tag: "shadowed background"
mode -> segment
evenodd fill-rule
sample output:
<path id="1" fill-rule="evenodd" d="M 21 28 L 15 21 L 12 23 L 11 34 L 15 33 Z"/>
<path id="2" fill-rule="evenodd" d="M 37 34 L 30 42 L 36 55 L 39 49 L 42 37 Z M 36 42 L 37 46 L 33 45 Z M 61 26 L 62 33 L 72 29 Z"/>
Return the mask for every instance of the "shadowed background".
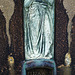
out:
<path id="1" fill-rule="evenodd" d="M 24 59 L 24 45 L 23 40 L 24 40 L 23 36 L 24 38 L 23 33 L 24 33 L 23 30 L 23 10 L 22 12 L 23 8 L 23 2 L 20 0 L 14 0 L 15 4 L 14 14 L 12 16 L 9 23 L 10 25 L 10 29 L 11 43 L 11 47 L 9 48 L 7 39 L 8 41 L 7 37 L 5 29 L 6 31 L 6 21 L 1 10 L 0 11 L 0 68 L 5 67 L 7 67 L 7 57 L 10 52 L 12 52 L 15 60 L 15 64 L 16 74 L 19 75 L 20 75 L 21 69 L 21 61 L 25 60 Z M 64 62 L 65 54 L 66 54 L 68 50 L 68 46 L 67 31 L 68 17 L 66 13 L 66 9 L 65 11 L 63 4 L 63 0 L 61 0 L 61 3 L 60 0 L 56 0 L 56 7 L 55 12 L 56 10 L 55 17 L 56 15 L 55 22 L 55 59 L 57 67 L 62 64 L 64 64 Z M 75 61 L 75 49 L 74 51 L 75 47 L 75 25 L 74 27 L 75 23 L 75 15 L 72 21 L 73 22 L 72 33 L 72 37 L 71 50 L 72 64 L 70 65 L 74 66 L 74 70 L 75 68 L 75 63 L 74 65 Z"/>

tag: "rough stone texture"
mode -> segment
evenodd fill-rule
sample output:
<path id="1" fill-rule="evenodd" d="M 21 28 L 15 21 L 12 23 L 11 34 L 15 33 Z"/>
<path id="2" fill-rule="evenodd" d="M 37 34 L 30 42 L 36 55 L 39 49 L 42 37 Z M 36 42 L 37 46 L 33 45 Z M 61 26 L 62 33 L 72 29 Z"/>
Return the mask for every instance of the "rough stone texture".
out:
<path id="1" fill-rule="evenodd" d="M 15 8 L 14 13 L 11 18 L 10 21 L 10 32 L 11 40 L 12 44 L 11 42 L 11 46 L 9 49 L 7 42 L 8 41 L 7 38 L 5 30 L 7 29 L 5 29 L 6 25 L 6 22 L 4 17 L 2 11 L 0 11 L 0 65 L 1 67 L 0 68 L 4 66 L 4 68 L 6 64 L 7 66 L 6 61 L 7 63 L 7 55 L 11 53 L 12 51 L 15 61 L 15 65 L 16 63 L 15 67 L 16 66 L 15 68 L 17 69 L 18 68 L 17 65 L 18 66 L 20 62 L 24 60 L 24 51 L 23 46 L 24 48 L 23 43 L 23 24 L 22 20 L 23 22 L 22 11 L 22 1 L 20 0 L 16 0 L 18 1 L 14 0 L 15 4 Z M 0 70 L 1 72 L 1 68 Z"/>
<path id="2" fill-rule="evenodd" d="M 10 21 L 10 31 L 12 42 L 11 51 L 12 51 L 14 56 L 16 60 L 14 61 L 20 61 L 24 60 L 24 56 L 23 51 L 24 53 L 23 44 L 23 23 L 22 10 L 22 4 L 21 0 L 16 1 L 16 0 L 15 1 L 15 8 L 14 13 Z M 18 60 L 18 58 L 19 58 L 19 59 Z"/>
<path id="3" fill-rule="evenodd" d="M 5 25 L 6 21 L 5 20 L 2 12 L 1 11 L 0 9 L 0 69 L 2 65 L 3 66 L 5 62 L 6 64 L 7 57 L 7 53 L 8 55 L 7 51 L 6 47 L 7 49 L 7 38 L 5 30 Z"/>
<path id="4" fill-rule="evenodd" d="M 14 9 L 14 1 L 13 0 L 9 1 L 11 0 L 0 0 L 0 8 L 3 13 L 4 18 L 5 16 L 6 24 L 6 32 L 8 39 L 8 43 L 10 47 L 11 43 L 11 40 L 9 32 L 9 24 L 10 26 L 9 21 L 10 20 L 12 15 L 13 15 Z"/>
<path id="5" fill-rule="evenodd" d="M 59 2 L 61 1 L 57 0 L 56 3 L 56 17 L 55 30 L 55 54 L 56 64 L 59 65 L 64 64 L 64 60 L 65 56 L 66 53 L 68 48 L 67 41 L 67 27 L 68 19 L 66 18 L 68 18 L 66 14 L 66 10 L 64 8 L 62 3 Z"/>
<path id="6" fill-rule="evenodd" d="M 23 17 L 21 16 L 23 16 L 22 12 L 23 14 L 22 7 L 23 5 L 22 0 L 14 0 L 15 4 L 15 8 L 14 13 L 10 20 L 10 34 L 12 42 L 10 49 L 9 47 L 8 49 L 7 38 L 5 30 L 5 26 L 6 22 L 4 17 L 3 16 L 2 12 L 0 10 L 0 62 L 1 60 L 0 66 L 2 66 L 6 64 L 7 57 L 7 53 L 8 54 L 11 52 L 13 52 L 13 55 L 15 59 L 16 67 L 15 66 L 16 70 L 16 75 L 22 75 L 20 74 L 21 72 L 21 64 L 20 62 L 24 60 L 24 48 L 23 39 L 24 41 L 23 36 Z M 64 62 L 65 54 L 66 54 L 68 50 L 67 51 L 68 47 L 68 44 L 67 39 L 68 41 L 67 36 L 67 31 L 68 17 L 66 13 L 66 11 L 63 6 L 63 0 L 61 0 L 61 3 L 60 0 L 56 0 L 56 12 L 55 16 L 56 14 L 55 29 L 55 57 L 56 65 L 58 66 L 62 64 L 64 64 Z M 72 21 L 73 21 L 72 33 L 72 37 L 71 50 L 72 64 L 70 65 L 74 66 L 74 70 L 75 68 L 75 53 L 74 55 L 75 51 L 75 25 L 74 27 L 75 23 L 75 16 Z"/>
<path id="7" fill-rule="evenodd" d="M 56 22 L 55 29 L 56 27 L 55 40 L 55 57 L 57 66 L 65 63 L 64 62 L 65 55 L 68 50 L 68 45 L 67 32 L 68 18 L 67 13 L 66 15 L 66 10 L 64 8 L 63 4 L 63 0 L 60 2 L 60 0 L 56 0 Z M 75 34 L 74 36 L 75 32 L 74 30 L 75 30 L 74 24 L 75 24 L 74 20 L 75 22 L 75 16 L 73 19 L 72 33 L 72 38 L 73 38 L 71 46 L 71 53 L 72 61 L 72 65 L 75 65 L 73 63 L 75 62 L 74 58 L 75 56 L 74 54 L 75 50 L 74 52 L 75 46 L 74 48 L 75 42 L 75 38 L 74 40 Z"/>

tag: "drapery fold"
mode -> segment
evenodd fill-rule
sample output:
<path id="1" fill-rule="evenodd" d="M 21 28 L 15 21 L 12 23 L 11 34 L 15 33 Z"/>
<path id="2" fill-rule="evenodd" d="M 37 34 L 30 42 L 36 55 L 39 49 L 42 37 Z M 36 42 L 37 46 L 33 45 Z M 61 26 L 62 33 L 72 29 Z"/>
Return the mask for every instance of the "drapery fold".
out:
<path id="1" fill-rule="evenodd" d="M 33 59 L 44 58 L 49 59 L 54 57 L 54 3 L 46 2 L 43 1 L 45 0 L 41 0 L 41 2 L 37 1 L 33 1 L 32 3 L 30 0 L 29 4 L 27 1 L 27 5 L 25 1 L 24 3 L 25 4 L 24 6 L 24 34 L 25 38 L 24 36 L 25 40 L 24 42 L 25 44 L 25 57 L 28 61 L 28 59 Z"/>

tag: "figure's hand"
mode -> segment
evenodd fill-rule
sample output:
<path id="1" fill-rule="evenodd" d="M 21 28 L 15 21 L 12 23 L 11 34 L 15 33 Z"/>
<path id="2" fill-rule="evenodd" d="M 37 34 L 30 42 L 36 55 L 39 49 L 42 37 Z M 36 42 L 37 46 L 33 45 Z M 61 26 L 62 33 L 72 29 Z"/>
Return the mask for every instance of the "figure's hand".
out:
<path id="1" fill-rule="evenodd" d="M 35 0 L 24 0 L 24 5 L 25 7 L 29 7 L 33 2 Z"/>

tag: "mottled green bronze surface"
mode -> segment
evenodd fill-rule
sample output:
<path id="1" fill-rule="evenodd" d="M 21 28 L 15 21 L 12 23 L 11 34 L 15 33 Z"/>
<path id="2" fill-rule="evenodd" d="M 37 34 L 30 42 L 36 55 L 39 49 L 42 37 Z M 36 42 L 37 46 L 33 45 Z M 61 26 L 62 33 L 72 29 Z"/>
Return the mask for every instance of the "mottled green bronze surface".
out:
<path id="1" fill-rule="evenodd" d="M 27 60 L 30 59 L 35 59 L 44 58 L 49 59 L 54 57 L 54 0 L 24 0 L 24 29 L 25 35 L 24 33 L 25 38 L 24 36 L 25 42 L 24 40 L 25 46 L 25 57 Z"/>

